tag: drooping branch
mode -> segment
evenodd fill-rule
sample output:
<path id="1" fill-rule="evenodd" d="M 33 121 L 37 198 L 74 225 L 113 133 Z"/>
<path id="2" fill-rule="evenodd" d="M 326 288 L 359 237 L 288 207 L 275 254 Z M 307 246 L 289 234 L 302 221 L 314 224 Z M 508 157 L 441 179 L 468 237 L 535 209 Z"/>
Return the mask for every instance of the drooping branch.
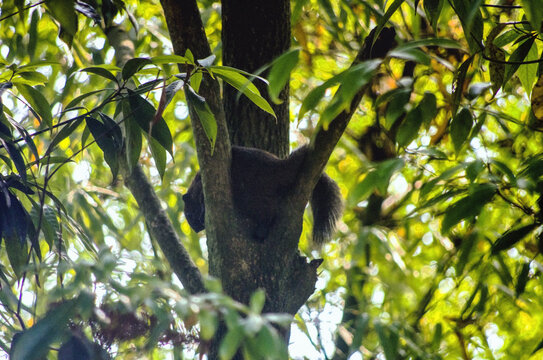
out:
<path id="1" fill-rule="evenodd" d="M 156 240 L 174 272 L 185 288 L 192 294 L 204 293 L 206 290 L 204 286 L 202 275 L 185 248 L 182 244 L 169 219 L 166 213 L 162 207 L 160 201 L 148 179 L 139 165 L 136 165 L 130 174 L 126 174 L 124 178 L 126 185 L 136 200 L 145 219 L 149 229 L 152 238 Z"/>
<path id="2" fill-rule="evenodd" d="M 202 275 L 178 237 L 172 224 L 163 208 L 157 195 L 148 179 L 138 164 L 130 171 L 127 161 L 120 161 L 121 169 L 126 185 L 136 200 L 148 225 L 150 234 L 158 243 L 174 272 L 186 289 L 193 294 L 206 292 L 204 285 Z M 121 27 L 111 27 L 106 34 L 110 43 L 115 48 L 117 64 L 121 67 L 130 59 L 134 57 L 134 46 L 127 34 Z M 121 160 L 127 159 L 121 155 Z"/>
<path id="3" fill-rule="evenodd" d="M 297 192 L 297 200 L 301 203 L 305 204 L 311 193 L 331 154 L 346 128 L 350 120 L 354 114 L 369 84 L 361 88 L 352 100 L 349 108 L 345 110 L 335 117 L 330 123 L 327 130 L 319 129 L 311 145 L 303 165 L 298 179 Z M 370 32 L 356 56 L 351 66 L 352 67 L 364 61 L 384 57 L 395 45 L 395 30 L 392 28 L 383 28 L 375 41 L 375 28 Z"/>

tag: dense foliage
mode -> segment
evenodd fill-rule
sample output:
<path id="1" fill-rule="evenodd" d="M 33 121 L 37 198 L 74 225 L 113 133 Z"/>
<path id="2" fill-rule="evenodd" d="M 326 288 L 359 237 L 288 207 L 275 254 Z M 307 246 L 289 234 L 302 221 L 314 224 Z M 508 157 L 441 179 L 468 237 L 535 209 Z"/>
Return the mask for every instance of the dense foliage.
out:
<path id="1" fill-rule="evenodd" d="M 542 223 L 543 219 L 543 77 L 541 32 L 543 12 L 538 0 L 492 0 L 358 1 L 301 0 L 292 2 L 292 33 L 294 49 L 273 63 L 269 76 L 272 95 L 277 94 L 290 71 L 293 147 L 303 143 L 348 105 L 356 92 L 365 85 L 368 91 L 329 163 L 327 173 L 339 183 L 347 208 L 336 239 L 318 251 L 309 242 L 311 216 L 307 215 L 300 249 L 310 257 L 324 257 L 317 291 L 295 318 L 290 345 L 290 357 L 327 358 L 442 358 L 482 359 L 541 358 L 543 343 Z M 143 165 L 192 259 L 205 274 L 207 265 L 205 235 L 193 233 L 183 217 L 181 198 L 197 169 L 187 103 L 196 108 L 212 146 L 216 130 L 212 112 L 197 92 L 202 73 L 211 73 L 226 86 L 236 87 L 265 111 L 272 112 L 255 87 L 246 83 L 249 74 L 221 66 L 220 3 L 199 1 L 205 28 L 216 59 L 173 56 L 160 5 L 147 1 L 75 1 L 33 3 L 3 1 L 0 20 L 0 350 L 16 359 L 57 358 L 71 360 L 76 353 L 92 354 L 95 359 L 107 358 L 106 352 L 120 357 L 181 358 L 204 352 L 222 317 L 229 328 L 221 349 L 222 358 L 230 358 L 240 346 L 247 358 L 286 358 L 286 347 L 273 327 L 290 319 L 276 314 L 261 314 L 265 295 L 258 291 L 248 306 L 236 303 L 221 293 L 216 280 L 207 280 L 210 294 L 194 296 L 185 293 L 151 236 L 132 197 L 119 180 L 123 163 Z M 395 27 L 398 45 L 384 60 L 345 70 L 371 28 Z M 112 24 L 123 24 L 134 43 L 136 58 L 115 66 L 116 55 L 104 32 Z M 192 65 L 190 74 L 179 75 L 176 63 Z"/>

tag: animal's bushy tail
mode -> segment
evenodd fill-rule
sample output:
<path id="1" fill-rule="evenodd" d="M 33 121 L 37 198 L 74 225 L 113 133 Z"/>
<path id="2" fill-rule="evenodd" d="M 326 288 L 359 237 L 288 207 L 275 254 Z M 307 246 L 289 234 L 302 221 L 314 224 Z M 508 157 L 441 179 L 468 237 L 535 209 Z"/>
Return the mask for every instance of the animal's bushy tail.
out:
<path id="1" fill-rule="evenodd" d="M 313 241 L 316 246 L 322 246 L 325 242 L 329 240 L 335 231 L 337 222 L 343 214 L 343 203 L 338 185 L 327 175 L 324 172 L 314 188 L 310 202 L 313 215 Z"/>

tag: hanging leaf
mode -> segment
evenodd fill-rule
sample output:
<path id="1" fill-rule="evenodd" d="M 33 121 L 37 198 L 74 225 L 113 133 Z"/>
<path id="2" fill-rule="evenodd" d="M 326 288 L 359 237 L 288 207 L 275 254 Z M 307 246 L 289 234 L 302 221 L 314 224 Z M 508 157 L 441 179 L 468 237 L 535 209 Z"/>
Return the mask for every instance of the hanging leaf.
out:
<path id="1" fill-rule="evenodd" d="M 350 110 L 351 102 L 361 89 L 364 86 L 370 81 L 373 76 L 374 72 L 379 66 L 381 64 L 381 60 L 371 60 L 356 65 L 345 72 L 342 79 L 341 85 L 336 92 L 332 100 L 322 112 L 319 124 L 326 130 L 331 121 L 335 119 L 341 112 Z"/>
<path id="2" fill-rule="evenodd" d="M 261 96 L 259 91 L 253 83 L 234 68 L 214 66 L 210 68 L 213 74 L 219 77 L 242 93 L 261 109 L 276 117 L 274 111 L 266 100 Z"/>
<path id="3" fill-rule="evenodd" d="M 77 15 L 75 11 L 75 0 L 56 0 L 54 1 L 47 1 L 46 6 L 52 14 L 53 18 L 60 23 L 60 28 L 59 37 L 69 46 L 71 46 L 72 40 L 78 30 L 78 22 Z"/>
<path id="4" fill-rule="evenodd" d="M 7 152 L 9 156 L 13 162 L 17 171 L 21 177 L 26 181 L 27 177 L 26 170 L 26 165 L 19 149 L 13 142 L 4 140 L 1 136 L 0 139 L 0 143 Z"/>
<path id="5" fill-rule="evenodd" d="M 204 98 L 197 94 L 194 90 L 190 85 L 185 85 L 185 93 L 188 105 L 195 111 L 198 118 L 201 123 L 205 133 L 211 145 L 211 151 L 213 152 L 217 135 L 217 125 L 215 117 Z"/>
<path id="6" fill-rule="evenodd" d="M 23 84 L 16 84 L 17 89 L 29 104 L 32 108 L 33 111 L 39 115 L 39 120 L 45 122 L 50 128 L 52 125 L 52 119 L 51 106 L 44 96 L 41 91 L 38 90 L 33 87 Z"/>
<path id="7" fill-rule="evenodd" d="M 476 53 L 482 49 L 483 31 L 483 19 L 479 7 L 482 3 L 482 0 L 453 0 L 452 3 L 453 7 L 457 14 L 462 24 L 465 36 L 472 54 Z"/>
<path id="8" fill-rule="evenodd" d="M 543 18 L 543 8 L 540 0 L 522 0 L 523 8 L 528 19 L 529 20 L 533 30 L 538 31 L 541 29 Z"/>
<path id="9" fill-rule="evenodd" d="M 510 229 L 506 232 L 494 242 L 491 249 L 491 253 L 494 255 L 504 250 L 508 250 L 525 237 L 533 231 L 537 226 L 537 224 L 530 224 L 514 229 Z"/>
<path id="10" fill-rule="evenodd" d="M 104 67 L 94 66 L 90 67 L 88 67 L 80 70 L 80 71 L 85 72 L 92 73 L 110 80 L 116 83 L 118 82 L 118 80 L 114 74 L 108 69 Z"/>
<path id="11" fill-rule="evenodd" d="M 132 76 L 138 72 L 140 70 L 147 65 L 152 63 L 151 59 L 147 58 L 133 58 L 128 60 L 125 64 L 122 69 L 122 76 L 123 80 L 127 80 Z"/>
<path id="12" fill-rule="evenodd" d="M 80 117 L 75 119 L 70 123 L 62 127 L 60 131 L 55 135 L 48 147 L 46 151 L 44 156 L 49 155 L 56 147 L 60 142 L 69 136 L 80 126 L 84 119 L 84 117 Z"/>
<path id="13" fill-rule="evenodd" d="M 396 136 L 396 141 L 400 147 L 404 147 L 408 146 L 417 136 L 419 130 L 424 118 L 422 114 L 421 109 L 418 107 L 409 112 L 399 127 Z"/>
<path id="14" fill-rule="evenodd" d="M 406 111 L 406 106 L 409 102 L 411 95 L 412 91 L 412 87 L 402 87 L 390 91 L 377 99 L 376 106 L 383 102 L 387 103 L 385 114 L 385 125 L 387 129 L 390 129 L 395 123 Z"/>
<path id="15" fill-rule="evenodd" d="M 273 61 L 268 75 L 269 87 L 269 94 L 272 101 L 277 104 L 283 101 L 278 97 L 281 91 L 286 85 L 287 87 L 290 78 L 290 74 L 297 64 L 298 65 L 300 49 L 291 49 L 281 55 Z"/>
<path id="16" fill-rule="evenodd" d="M 117 176 L 119 168 L 119 163 L 120 147 L 119 141 L 116 135 L 117 131 L 109 124 L 105 124 L 90 116 L 86 117 L 86 124 L 98 145 L 104 154 L 104 159 L 110 167 L 114 178 Z"/>
<path id="17" fill-rule="evenodd" d="M 426 15 L 429 20 L 431 25 L 435 32 L 436 30 L 437 32 L 437 23 L 439 19 L 443 6 L 443 4 L 445 0 L 424 0 L 423 5 Z"/>
<path id="18" fill-rule="evenodd" d="M 543 121 L 543 74 L 539 76 L 539 77 L 532 91 L 531 97 L 531 101 L 532 111 L 535 116 L 538 120 Z"/>
<path id="19" fill-rule="evenodd" d="M 127 162 L 131 170 L 138 163 L 141 152 L 142 146 L 142 129 L 137 123 L 135 119 L 132 115 L 132 111 L 130 107 L 130 103 L 125 99 L 124 99 L 119 103 L 122 108 L 122 112 L 124 119 L 123 123 L 125 128 L 126 144 L 126 148 Z"/>
<path id="20" fill-rule="evenodd" d="M 166 150 L 153 138 L 149 138 L 149 144 L 154 162 L 161 179 L 163 179 L 165 172 L 167 158 L 166 155 Z"/>
<path id="21" fill-rule="evenodd" d="M 173 140 L 168 126 L 162 117 L 153 123 L 156 111 L 152 104 L 139 95 L 130 91 L 129 94 L 128 99 L 130 106 L 130 113 L 143 131 L 147 134 L 152 123 L 151 136 L 173 156 Z"/>
<path id="22" fill-rule="evenodd" d="M 420 110 L 423 120 L 423 124 L 429 124 L 436 116 L 438 112 L 437 107 L 437 102 L 436 97 L 433 93 L 426 91 L 422 99 L 417 106 Z"/>
<path id="23" fill-rule="evenodd" d="M 471 112 L 467 108 L 463 108 L 452 120 L 450 126 L 450 131 L 451 139 L 453 143 L 455 151 L 458 155 L 463 145 L 467 140 L 473 125 L 473 118 Z"/>
<path id="24" fill-rule="evenodd" d="M 520 65 L 519 63 L 525 60 L 530 52 L 530 50 L 534 44 L 535 39 L 534 37 L 530 37 L 518 46 L 508 59 L 508 63 L 505 67 L 504 82 L 503 84 L 506 84 L 516 72 Z"/>
<path id="25" fill-rule="evenodd" d="M 461 199 L 448 208 L 442 222 L 442 228 L 441 230 L 443 234 L 447 233 L 454 225 L 458 224 L 461 220 L 476 216 L 480 213 L 485 204 L 489 202 L 493 197 L 496 191 L 495 185 L 488 183 L 483 184 L 477 184 L 472 187 L 469 195 Z"/>
<path id="26" fill-rule="evenodd" d="M 458 69 L 455 74 L 453 82 L 453 93 L 452 97 L 453 99 L 453 103 L 452 114 L 456 114 L 459 105 L 461 100 L 464 88 L 464 84 L 466 79 L 467 72 L 470 66 L 474 59 L 472 55 L 471 57 L 464 61 Z"/>

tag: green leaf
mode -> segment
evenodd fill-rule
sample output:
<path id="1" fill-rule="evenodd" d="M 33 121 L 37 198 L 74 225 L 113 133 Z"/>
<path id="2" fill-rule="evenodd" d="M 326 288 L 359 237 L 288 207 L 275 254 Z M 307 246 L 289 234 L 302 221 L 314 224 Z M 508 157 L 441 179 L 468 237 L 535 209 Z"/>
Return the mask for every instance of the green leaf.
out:
<path id="1" fill-rule="evenodd" d="M 522 32 L 520 32 L 514 29 L 505 32 L 495 38 L 492 43 L 498 48 L 502 48 L 512 42 L 515 41 L 521 36 Z"/>
<path id="2" fill-rule="evenodd" d="M 75 107 L 78 104 L 87 97 L 92 96 L 96 94 L 101 92 L 108 91 L 108 89 L 99 89 L 101 90 L 96 90 L 88 92 L 78 96 L 70 101 L 66 106 L 65 109 L 68 110 Z"/>
<path id="3" fill-rule="evenodd" d="M 517 182 L 516 178 L 514 174 L 510 168 L 504 163 L 500 161 L 493 159 L 492 158 L 491 163 L 492 164 L 498 168 L 507 178 L 510 183 L 514 186 L 516 186 Z"/>
<path id="4" fill-rule="evenodd" d="M 118 80 L 112 72 L 104 67 L 94 66 L 90 67 L 88 67 L 80 70 L 80 71 L 85 72 L 92 73 L 110 80 L 116 83 L 118 82 Z"/>
<path id="5" fill-rule="evenodd" d="M 475 57 L 471 56 L 461 64 L 461 66 L 457 70 L 453 82 L 453 96 L 452 94 L 453 102 L 453 106 L 452 113 L 455 115 L 461 100 L 463 92 L 465 79 L 466 79 L 467 72 Z"/>
<path id="6" fill-rule="evenodd" d="M 541 25 L 543 20 L 543 8 L 540 0 L 522 0 L 523 8 L 528 19 L 529 20 L 533 30 L 538 31 L 541 29 Z"/>
<path id="7" fill-rule="evenodd" d="M 435 32 L 436 30 L 437 32 L 437 23 L 439 19 L 443 6 L 443 4 L 445 0 L 424 0 L 423 5 L 426 15 L 429 20 L 431 25 Z"/>
<path id="8" fill-rule="evenodd" d="M 153 105 L 139 95 L 129 91 L 129 98 L 128 96 L 131 112 L 131 116 L 133 116 L 137 123 L 145 133 L 149 133 L 150 126 L 154 119 L 156 111 Z M 173 156 L 173 142 L 170 130 L 164 119 L 161 116 L 158 121 L 152 125 L 151 136 Z"/>
<path id="9" fill-rule="evenodd" d="M 122 77 L 124 80 L 128 80 L 129 78 L 135 74 L 140 70 L 147 65 L 152 63 L 151 59 L 147 58 L 133 58 L 128 60 L 125 64 L 122 69 Z"/>
<path id="10" fill-rule="evenodd" d="M 199 320 L 200 328 L 200 335 L 203 340 L 209 340 L 213 338 L 218 327 L 218 321 L 217 314 L 204 308 L 201 308 L 198 316 Z"/>
<path id="11" fill-rule="evenodd" d="M 376 171 L 377 175 L 380 180 L 377 185 L 377 189 L 379 190 L 380 194 L 386 194 L 392 176 L 403 168 L 405 164 L 404 159 L 399 158 L 392 159 L 386 160 L 381 163 L 377 166 Z"/>
<path id="12" fill-rule="evenodd" d="M 130 103 L 126 100 L 122 100 L 121 104 L 123 110 L 122 111 L 125 118 L 123 123 L 125 128 L 126 135 L 126 153 L 128 166 L 132 169 L 138 163 L 142 148 L 142 130 L 135 119 L 131 114 Z"/>
<path id="13" fill-rule="evenodd" d="M 529 279 L 530 262 L 525 262 L 527 263 L 524 263 L 517 279 L 517 282 L 515 287 L 515 291 L 517 296 L 521 295 L 525 290 L 527 282 Z"/>
<path id="14" fill-rule="evenodd" d="M 32 11 L 31 20 L 29 30 L 29 36 L 27 50 L 29 56 L 32 62 L 35 57 L 35 53 L 38 40 L 38 29 L 39 13 L 39 9 L 34 9 L 36 10 Z"/>
<path id="15" fill-rule="evenodd" d="M 280 103 L 279 95 L 281 91 L 288 83 L 290 78 L 290 74 L 297 64 L 298 65 L 300 49 L 291 49 L 281 55 L 273 61 L 268 75 L 269 87 L 269 94 L 272 101 L 276 103 Z"/>
<path id="16" fill-rule="evenodd" d="M 195 64 L 190 60 L 186 57 L 181 56 L 177 55 L 161 55 L 159 56 L 151 57 L 150 59 L 152 63 L 157 65 L 161 64 L 165 64 L 169 63 L 174 64 Z"/>
<path id="17" fill-rule="evenodd" d="M 21 278 L 24 272 L 24 269 L 27 263 L 28 255 L 28 247 L 26 241 L 23 243 L 20 242 L 18 237 L 14 236 L 6 236 L 4 233 L 3 239 L 4 237 L 5 248 L 6 252 L 13 271 L 18 279 L 22 279 Z"/>
<path id="18" fill-rule="evenodd" d="M 233 358 L 237 351 L 243 339 L 243 333 L 240 327 L 236 327 L 232 328 L 229 328 L 220 345 L 219 350 L 219 358 L 222 360 L 229 360 Z"/>
<path id="19" fill-rule="evenodd" d="M 431 60 L 430 56 L 421 50 L 416 48 L 402 49 L 398 49 L 396 48 L 388 53 L 389 56 L 397 58 L 411 61 L 425 65 L 429 65 Z"/>
<path id="20" fill-rule="evenodd" d="M 530 98 L 534 83 L 537 79 L 538 63 L 533 63 L 529 64 L 520 65 L 517 71 L 517 75 L 519 78 L 523 86 L 526 93 Z M 525 61 L 532 61 L 538 59 L 538 48 L 535 42 L 534 42 L 524 60 Z"/>
<path id="21" fill-rule="evenodd" d="M 185 85 L 185 93 L 187 102 L 191 108 L 195 111 L 197 116 L 201 123 L 205 133 L 211 145 L 211 150 L 213 151 L 217 135 L 217 125 L 215 117 L 204 98 L 199 95 L 189 85 Z"/>
<path id="22" fill-rule="evenodd" d="M 14 348 L 11 349 L 11 360 L 34 360 L 43 359 L 49 351 L 49 346 L 61 336 L 67 330 L 66 326 L 70 318 L 74 316 L 78 310 L 78 300 L 68 300 L 48 311 L 44 318 L 35 323 L 31 328 L 23 332 L 16 343 Z"/>
<path id="23" fill-rule="evenodd" d="M 483 184 L 477 184 L 471 187 L 469 195 L 458 201 L 448 208 L 442 222 L 442 228 L 441 230 L 443 234 L 447 233 L 454 225 L 458 224 L 461 220 L 476 216 L 480 213 L 485 204 L 491 201 L 496 191 L 495 185 L 488 183 Z"/>
<path id="24" fill-rule="evenodd" d="M 13 142 L 7 141 L 0 137 L 0 144 L 4 147 L 15 166 L 18 172 L 22 179 L 26 181 L 27 177 L 26 170 L 26 166 L 20 150 Z"/>
<path id="25" fill-rule="evenodd" d="M 382 63 L 380 59 L 363 62 L 358 64 L 344 72 L 343 75 L 341 85 L 336 92 L 332 100 L 322 113 L 319 122 L 320 125 L 326 130 L 331 121 L 332 121 L 342 112 L 350 109 L 351 103 L 354 98 L 364 85 L 365 85 L 372 79 L 374 72 L 379 66 Z"/>
<path id="26" fill-rule="evenodd" d="M 517 47 L 508 59 L 508 64 L 506 64 L 505 69 L 504 80 L 503 84 L 507 83 L 515 73 L 520 66 L 519 62 L 525 61 L 525 60 L 534 44 L 535 38 L 533 37 L 529 37 Z"/>
<path id="27" fill-rule="evenodd" d="M 86 117 L 86 124 L 98 145 L 104 154 L 104 160 L 106 161 L 110 168 L 114 177 L 118 174 L 119 166 L 119 159 L 120 151 L 111 127 L 90 116 Z"/>
<path id="28" fill-rule="evenodd" d="M 219 77 L 242 93 L 261 109 L 276 117 L 274 112 L 269 103 L 261 96 L 259 91 L 252 82 L 235 69 L 227 67 L 217 66 L 210 67 L 213 74 Z"/>
<path id="29" fill-rule="evenodd" d="M 418 48 L 431 46 L 432 47 L 448 48 L 455 49 L 462 49 L 461 45 L 458 41 L 450 39 L 444 38 L 429 38 L 425 39 L 412 41 L 407 42 L 396 47 L 391 53 L 395 51 L 403 51 Z"/>
<path id="30" fill-rule="evenodd" d="M 491 249 L 491 253 L 494 255 L 504 250 L 508 250 L 525 237 L 533 231 L 538 225 L 534 223 L 535 224 L 530 224 L 517 228 L 508 230 L 494 242 Z"/>
<path id="31" fill-rule="evenodd" d="M 467 108 L 463 108 L 452 120 L 450 126 L 450 132 L 451 138 L 457 155 L 460 151 L 462 146 L 467 140 L 473 125 L 473 118 L 471 112 Z"/>
<path id="32" fill-rule="evenodd" d="M 34 112 L 38 114 L 41 120 L 44 121 L 50 128 L 52 125 L 52 119 L 51 106 L 42 93 L 42 92 L 38 90 L 33 87 L 23 84 L 17 84 L 16 86 L 19 92 L 31 106 Z"/>
<path id="33" fill-rule="evenodd" d="M 466 168 L 466 177 L 471 181 L 469 182 L 474 182 L 479 175 L 485 168 L 485 164 L 482 160 L 478 159 L 477 160 L 470 162 Z"/>
<path id="34" fill-rule="evenodd" d="M 262 289 L 257 289 L 251 296 L 249 304 L 250 306 L 251 311 L 254 313 L 260 314 L 263 308 L 265 303 L 266 297 L 265 291 Z"/>
<path id="35" fill-rule="evenodd" d="M 350 203 L 354 205 L 355 204 L 368 197 L 371 193 L 377 186 L 379 184 L 380 180 L 376 171 L 370 171 L 363 180 L 354 187 L 349 194 L 348 198 Z"/>
<path id="36" fill-rule="evenodd" d="M 380 344 L 384 351 L 386 360 L 394 360 L 399 358 L 398 347 L 398 341 L 399 337 L 396 329 L 388 326 L 378 321 L 376 321 L 374 325 L 379 338 Z"/>
<path id="37" fill-rule="evenodd" d="M 420 110 L 421 116 L 422 114 L 424 124 L 429 124 L 434 119 L 438 112 L 437 107 L 437 103 L 436 96 L 432 93 L 427 91 L 424 94 L 423 98 L 417 106 Z"/>
<path id="38" fill-rule="evenodd" d="M 60 227 L 55 210 L 48 206 L 43 207 L 41 222 L 39 222 L 40 210 L 37 204 L 32 207 L 30 214 L 33 224 L 37 227 L 39 223 L 42 232 L 47 243 L 50 249 L 53 249 L 59 239 L 60 233 Z"/>
<path id="39" fill-rule="evenodd" d="M 396 140 L 399 146 L 404 147 L 408 146 L 417 136 L 421 125 L 423 121 L 423 116 L 420 108 L 418 107 L 409 112 L 399 127 L 396 136 Z"/>
<path id="40" fill-rule="evenodd" d="M 41 73 L 37 71 L 23 71 L 21 72 L 17 72 L 17 75 L 21 77 L 23 79 L 27 81 L 23 82 L 28 85 L 42 85 L 46 83 L 47 83 L 48 79 L 46 76 Z M 13 81 L 14 83 L 18 83 L 16 77 Z"/>
<path id="41" fill-rule="evenodd" d="M 75 0 L 56 0 L 54 1 L 47 1 L 46 6 L 52 14 L 55 19 L 60 23 L 62 30 L 73 37 L 77 33 L 78 29 L 77 15 L 75 11 Z"/>
<path id="42" fill-rule="evenodd" d="M 377 99 L 376 105 L 386 101 L 387 104 L 385 114 L 385 126 L 388 130 L 393 126 L 400 116 L 406 112 L 406 106 L 409 102 L 411 96 L 412 88 L 410 87 L 402 87 L 390 91 L 385 94 Z"/>
<path id="43" fill-rule="evenodd" d="M 167 158 L 166 155 L 166 151 L 154 138 L 150 138 L 149 144 L 154 162 L 161 179 L 163 179 L 165 171 Z"/>
<path id="44" fill-rule="evenodd" d="M 453 0 L 452 4 L 462 24 L 465 36 L 472 54 L 478 53 L 481 49 L 483 35 L 483 19 L 479 7 L 483 0 Z"/>
<path id="45" fill-rule="evenodd" d="M 202 72 L 198 71 L 193 74 L 192 75 L 190 78 L 190 84 L 193 89 L 197 92 L 198 92 L 203 78 L 203 76 Z"/>
<path id="46" fill-rule="evenodd" d="M 72 134 L 80 125 L 84 119 L 83 117 L 79 117 L 70 123 L 62 127 L 60 131 L 56 134 L 49 145 L 45 154 L 45 156 L 51 153 L 60 142 Z"/>

